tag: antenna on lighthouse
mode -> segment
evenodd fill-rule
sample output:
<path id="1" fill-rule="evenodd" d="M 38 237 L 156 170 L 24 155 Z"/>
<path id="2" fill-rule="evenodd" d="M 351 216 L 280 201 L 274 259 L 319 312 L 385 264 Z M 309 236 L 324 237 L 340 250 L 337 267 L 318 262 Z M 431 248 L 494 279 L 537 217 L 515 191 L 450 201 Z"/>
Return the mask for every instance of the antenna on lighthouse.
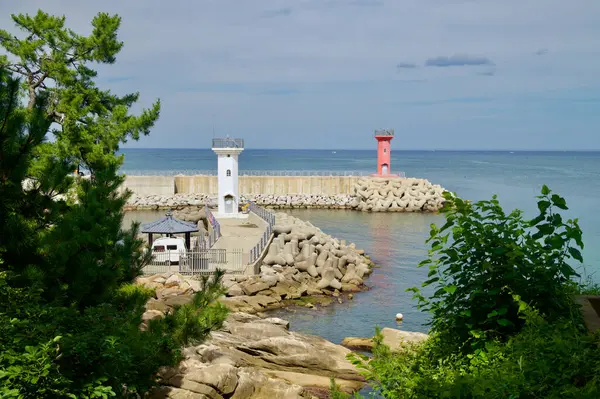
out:
<path id="1" fill-rule="evenodd" d="M 212 117 L 212 128 L 213 138 L 215 138 L 215 115 L 213 112 Z"/>

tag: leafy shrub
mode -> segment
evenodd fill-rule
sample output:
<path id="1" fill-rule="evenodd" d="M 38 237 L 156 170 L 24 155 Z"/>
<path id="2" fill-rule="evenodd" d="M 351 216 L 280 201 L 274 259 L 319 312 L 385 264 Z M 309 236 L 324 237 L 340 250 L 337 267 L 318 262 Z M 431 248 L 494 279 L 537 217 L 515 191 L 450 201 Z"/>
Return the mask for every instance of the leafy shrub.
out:
<path id="1" fill-rule="evenodd" d="M 572 295 L 583 292 L 592 293 L 599 287 L 590 280 L 583 286 L 572 283 L 576 273 L 569 263 L 573 259 L 581 261 L 582 234 L 576 220 L 564 221 L 556 209 L 568 209 L 564 200 L 544 186 L 538 202 L 539 215 L 531 221 L 524 220 L 519 210 L 505 215 L 496 198 L 472 204 L 447 193 L 446 223 L 440 229 L 433 224 L 429 241 L 432 246 L 428 259 L 419 265 L 430 267 L 429 279 L 423 286 L 432 285 L 435 290 L 428 299 L 416 288 L 412 288 L 421 308 L 432 313 L 431 336 L 424 344 L 404 344 L 400 353 L 393 353 L 382 342 L 383 337 L 377 329 L 373 359 L 354 354 L 349 357 L 357 365 L 379 394 L 391 399 L 402 398 L 600 398 L 600 352 L 597 337 L 588 333 L 583 324 L 581 312 L 575 307 Z"/>
<path id="2" fill-rule="evenodd" d="M 386 398 L 490 398 L 600 398 L 600 351 L 593 336 L 582 333 L 578 314 L 571 318 L 559 318 L 552 322 L 547 321 L 536 311 L 517 301 L 522 307 L 523 329 L 506 342 L 489 341 L 482 347 L 467 355 L 445 353 L 441 342 L 435 335 L 424 344 L 406 345 L 401 353 L 393 353 L 378 340 L 374 350 L 374 357 L 369 363 L 354 356 L 354 362 L 361 367 L 378 392 Z"/>
<path id="3" fill-rule="evenodd" d="M 444 211 L 447 222 L 441 227 L 431 225 L 429 258 L 419 264 L 420 267 L 429 266 L 429 278 L 422 286 L 433 286 L 434 292 L 430 298 L 424 297 L 418 288 L 412 288 L 421 309 L 431 313 L 431 333 L 436 334 L 451 351 L 471 351 L 491 340 L 504 340 L 521 330 L 523 324 L 512 296 L 516 294 L 546 317 L 551 318 L 568 315 L 573 305 L 569 288 L 571 279 L 577 275 L 569 263 L 572 259 L 583 261 L 579 248 L 583 248 L 582 233 L 576 219 L 564 221 L 558 210 L 568 210 L 565 200 L 544 186 L 538 202 L 539 216 L 529 221 L 524 219 L 521 211 L 515 210 L 508 214 L 504 212 L 497 199 L 472 203 L 445 192 L 447 202 Z"/>

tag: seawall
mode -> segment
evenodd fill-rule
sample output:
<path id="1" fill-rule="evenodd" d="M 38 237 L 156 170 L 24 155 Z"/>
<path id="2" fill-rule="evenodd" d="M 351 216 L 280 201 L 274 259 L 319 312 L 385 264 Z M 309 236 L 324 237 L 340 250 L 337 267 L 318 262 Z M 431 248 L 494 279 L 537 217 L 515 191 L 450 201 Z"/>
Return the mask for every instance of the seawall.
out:
<path id="1" fill-rule="evenodd" d="M 361 178 L 357 176 L 239 176 L 239 191 L 241 195 L 324 195 L 328 196 L 340 194 L 351 194 L 353 186 Z M 139 196 L 186 194 L 202 193 L 208 195 L 216 195 L 218 191 L 217 176 L 205 175 L 197 175 L 193 176 L 127 176 L 122 187 L 129 189 Z"/>
<path id="2" fill-rule="evenodd" d="M 445 201 L 442 187 L 431 183 L 425 179 L 407 178 L 381 178 L 350 176 L 239 176 L 240 204 L 251 200 L 262 206 L 278 209 L 302 208 L 350 209 L 366 212 L 435 212 L 442 208 Z M 215 176 L 192 176 L 156 177 L 158 183 L 155 187 L 150 176 L 130 176 L 123 186 L 134 192 L 127 205 L 128 210 L 149 209 L 182 208 L 188 206 L 201 206 L 207 203 L 213 206 L 217 201 L 217 180 Z M 172 188 L 168 179 L 173 183 Z"/>

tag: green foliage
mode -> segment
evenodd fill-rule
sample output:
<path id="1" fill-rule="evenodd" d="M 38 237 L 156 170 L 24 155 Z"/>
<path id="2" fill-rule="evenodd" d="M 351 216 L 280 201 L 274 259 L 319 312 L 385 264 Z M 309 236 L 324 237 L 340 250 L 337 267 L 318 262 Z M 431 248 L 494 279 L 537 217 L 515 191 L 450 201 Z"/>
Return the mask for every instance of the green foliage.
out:
<path id="1" fill-rule="evenodd" d="M 481 347 L 491 340 L 505 340 L 522 328 L 523 322 L 519 317 L 519 309 L 512 296 L 519 295 L 524 302 L 536 308 L 549 319 L 569 314 L 572 307 L 571 291 L 567 289 L 572 278 L 577 275 L 569 263 L 572 259 L 583 261 L 579 249 L 583 248 L 582 233 L 576 219 L 565 222 L 558 211 L 567 209 L 565 200 L 544 186 L 538 202 L 539 215 L 531 221 L 524 220 L 519 210 L 506 214 L 501 207 L 497 198 L 472 204 L 448 193 L 444 194 L 447 201 L 444 211 L 447 221 L 441 228 L 435 225 L 431 226 L 429 258 L 420 263 L 419 267 L 429 267 L 429 278 L 422 286 L 433 286 L 434 292 L 430 298 L 424 297 L 418 288 L 412 288 L 421 309 L 431 313 L 431 332 L 444 341 L 450 351 L 461 351 L 468 352 Z"/>
<path id="2" fill-rule="evenodd" d="M 600 284 L 594 280 L 588 275 L 584 280 L 582 279 L 579 283 L 575 285 L 575 294 L 586 295 L 600 295 Z"/>
<path id="3" fill-rule="evenodd" d="M 336 384 L 335 378 L 331 377 L 330 379 L 330 383 L 329 398 L 332 399 L 349 399 L 352 397 L 357 398 L 361 398 L 361 396 L 357 393 L 353 395 L 348 394 L 341 390 L 339 385 Z"/>
<path id="4" fill-rule="evenodd" d="M 336 384 L 335 378 L 331 377 L 330 380 L 330 396 L 329 394 L 330 399 L 348 399 L 349 395 L 341 391 L 339 385 Z"/>
<path id="5" fill-rule="evenodd" d="M 354 354 L 349 357 L 384 398 L 591 398 L 600 398 L 600 352 L 597 337 L 586 331 L 579 308 L 574 307 L 573 294 L 597 292 L 599 286 L 590 280 L 584 285 L 574 283 L 572 279 L 577 275 L 569 263 L 573 259 L 581 262 L 582 234 L 576 220 L 564 221 L 556 209 L 567 209 L 565 200 L 544 186 L 538 202 L 539 216 L 530 221 L 523 220 L 520 210 L 505 215 L 496 198 L 472 204 L 447 193 L 446 224 L 440 228 L 432 225 L 430 241 L 432 246 L 428 259 L 420 264 L 430 268 L 429 280 L 423 286 L 433 286 L 433 292 L 428 299 L 416 288 L 412 289 L 422 308 L 430 312 L 432 317 L 430 338 L 423 344 L 405 344 L 399 353 L 391 353 L 377 329 L 373 359 Z"/>
<path id="6" fill-rule="evenodd" d="M 222 277 L 225 272 L 217 270 L 213 277 L 202 276 L 200 282 L 200 291 L 196 293 L 191 303 L 183 305 L 175 312 L 167 315 L 163 322 L 171 327 L 171 335 L 176 343 L 182 346 L 186 346 L 192 344 L 197 344 L 203 341 L 211 331 L 220 328 L 228 313 L 228 309 L 220 302 L 215 302 L 217 298 L 225 295 L 226 291 L 221 284 Z"/>
<path id="7" fill-rule="evenodd" d="M 374 350 L 374 358 L 369 363 L 354 356 L 354 362 L 363 368 L 365 376 L 370 379 L 377 391 L 386 398 L 523 398 L 600 398 L 600 354 L 595 337 L 582 333 L 579 318 L 559 318 L 550 323 L 537 312 L 525 305 L 520 313 L 524 321 L 522 330 L 506 342 L 489 341 L 481 348 L 468 355 L 447 353 L 441 341 L 435 335 L 424 344 L 416 345 L 406 345 L 401 353 L 393 353 L 379 341 Z"/>
<path id="8" fill-rule="evenodd" d="M 120 144 L 130 139 L 138 140 L 141 135 L 147 135 L 159 116 L 160 106 L 158 100 L 150 109 L 142 111 L 140 116 L 130 115 L 129 110 L 139 97 L 138 93 L 117 96 L 96 86 L 97 72 L 90 67 L 92 63 L 113 64 L 124 44 L 116 38 L 121 21 L 119 16 L 100 13 L 92 19 L 92 32 L 88 37 L 77 34 L 65 26 L 65 17 L 55 17 L 40 10 L 34 15 L 11 15 L 18 29 L 25 33 L 25 37 L 21 39 L 4 30 L 0 30 L 0 44 L 9 56 L 0 56 L 0 64 L 10 71 L 23 77 L 22 83 L 23 93 L 28 99 L 27 108 L 33 109 L 39 96 L 48 96 L 49 100 L 46 110 L 52 121 L 59 123 L 59 127 L 53 131 L 55 140 L 36 147 L 36 160 L 31 166 L 34 177 L 43 169 L 52 167 L 53 163 L 60 159 L 72 171 L 81 164 L 93 173 L 106 167 L 119 168 L 123 158 L 114 155 Z"/>
<path id="9" fill-rule="evenodd" d="M 130 230 L 122 230 L 123 210 L 128 194 L 117 192 L 123 178 L 117 174 L 119 159 L 115 154 L 118 142 L 139 123 L 125 116 L 125 107 L 118 111 L 120 122 L 114 119 L 119 107 L 107 101 L 101 104 L 113 109 L 109 111 L 88 111 L 88 123 L 75 128 L 67 123 L 62 126 L 62 135 L 52 144 L 46 142 L 53 119 L 53 111 L 62 104 L 56 97 L 85 86 L 79 75 L 87 70 L 80 65 L 70 81 L 55 81 L 53 88 L 40 90 L 25 108 L 20 103 L 22 84 L 4 69 L 0 67 L 0 349 L 0 398 L 87 398 L 128 397 L 142 394 L 155 384 L 155 375 L 160 366 L 175 366 L 181 359 L 181 346 L 204 339 L 211 329 L 221 326 L 227 310 L 215 301 L 223 292 L 220 282 L 222 272 L 202 282 L 204 290 L 197 293 L 190 304 L 177 308 L 162 319 L 152 321 L 145 330 L 140 328 L 146 302 L 154 292 L 132 284 L 148 260 L 143 251 L 143 242 L 137 238 L 137 225 Z M 35 20 L 17 18 L 32 35 L 24 41 L 12 41 L 0 30 L 0 41 L 13 52 L 22 51 L 20 68 L 25 71 L 38 62 L 49 78 L 69 72 L 43 56 L 36 43 L 41 40 L 53 49 L 50 55 L 57 61 L 66 51 L 61 41 L 82 39 L 72 48 L 109 61 L 115 47 L 110 45 L 110 33 L 97 33 L 89 42 L 69 31 L 60 31 L 56 19 L 39 12 Z M 93 173 L 93 178 L 76 182 L 70 175 L 74 158 L 83 160 Z M 97 31 L 114 28 L 117 20 L 99 18 Z M 94 88 L 91 92 L 108 96 Z M 69 200 L 67 194 L 73 191 L 75 196 Z M 67 117 L 76 113 L 65 110 Z M 94 85 L 87 81 L 86 90 Z M 73 136 L 86 131 L 86 136 Z"/>

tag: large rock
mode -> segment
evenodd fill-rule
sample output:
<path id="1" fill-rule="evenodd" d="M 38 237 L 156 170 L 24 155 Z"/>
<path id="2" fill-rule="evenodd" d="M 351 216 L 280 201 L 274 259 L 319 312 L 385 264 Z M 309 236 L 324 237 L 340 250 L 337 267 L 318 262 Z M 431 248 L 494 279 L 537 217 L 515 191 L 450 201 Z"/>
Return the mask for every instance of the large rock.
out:
<path id="1" fill-rule="evenodd" d="M 265 282 L 261 281 L 257 281 L 255 282 L 243 283 L 241 287 L 246 295 L 253 295 L 261 291 L 269 289 L 271 285 Z"/>
<path id="2" fill-rule="evenodd" d="M 372 338 L 352 337 L 347 337 L 342 340 L 341 345 L 345 347 L 353 350 L 364 351 L 371 351 L 374 346 L 374 342 Z"/>
<path id="3" fill-rule="evenodd" d="M 256 316 L 243 313 L 230 313 L 221 331 L 212 332 L 209 339 L 204 344 L 183 350 L 184 359 L 177 369 L 164 369 L 159 373 L 163 386 L 153 391 L 153 398 L 208 398 L 212 399 L 231 398 L 242 399 L 315 398 L 312 393 L 325 394 L 329 390 L 330 377 L 336 378 L 336 383 L 349 392 L 359 390 L 364 384 L 364 380 L 356 369 L 346 358 L 349 350 L 318 337 L 291 332 L 287 329 L 288 323 L 283 320 L 274 318 L 262 319 Z"/>
<path id="4" fill-rule="evenodd" d="M 423 333 L 417 332 L 411 332 L 394 329 L 385 327 L 381 331 L 383 338 L 383 343 L 389 346 L 393 352 L 399 349 L 402 343 L 419 343 L 425 341 L 428 337 L 428 335 Z"/>
<path id="5" fill-rule="evenodd" d="M 244 295 L 245 291 L 244 290 L 238 283 L 234 283 L 229 287 L 227 289 L 227 295 L 230 296 L 239 296 Z"/>
<path id="6" fill-rule="evenodd" d="M 168 277 L 165 282 L 164 285 L 166 288 L 177 287 L 181 285 L 185 281 L 182 276 L 178 275 L 180 274 L 175 273 Z"/>
<path id="7" fill-rule="evenodd" d="M 424 342 L 428 337 L 428 335 L 420 332 L 410 332 L 385 327 L 381 331 L 383 338 L 383 344 L 389 346 L 392 351 L 395 352 L 401 351 L 403 345 L 419 343 Z M 373 338 L 345 337 L 340 345 L 354 350 L 371 351 L 374 346 Z"/>
<path id="8" fill-rule="evenodd" d="M 192 302 L 193 298 L 192 296 L 186 295 L 181 295 L 177 296 L 167 297 L 164 301 L 165 304 L 171 307 L 179 307 L 188 303 Z"/>
<path id="9" fill-rule="evenodd" d="M 206 367 L 198 369 L 194 369 L 185 374 L 183 378 L 212 387 L 221 393 L 227 395 L 233 393 L 238 383 L 237 369 L 233 366 L 225 364 L 219 364 L 215 365 L 209 365 Z"/>
<path id="10" fill-rule="evenodd" d="M 194 392 L 186 389 L 182 389 L 174 387 L 168 386 L 161 386 L 153 389 L 149 396 L 150 399 L 167 399 L 165 398 L 174 399 L 212 399 L 207 396 L 201 393 Z"/>

